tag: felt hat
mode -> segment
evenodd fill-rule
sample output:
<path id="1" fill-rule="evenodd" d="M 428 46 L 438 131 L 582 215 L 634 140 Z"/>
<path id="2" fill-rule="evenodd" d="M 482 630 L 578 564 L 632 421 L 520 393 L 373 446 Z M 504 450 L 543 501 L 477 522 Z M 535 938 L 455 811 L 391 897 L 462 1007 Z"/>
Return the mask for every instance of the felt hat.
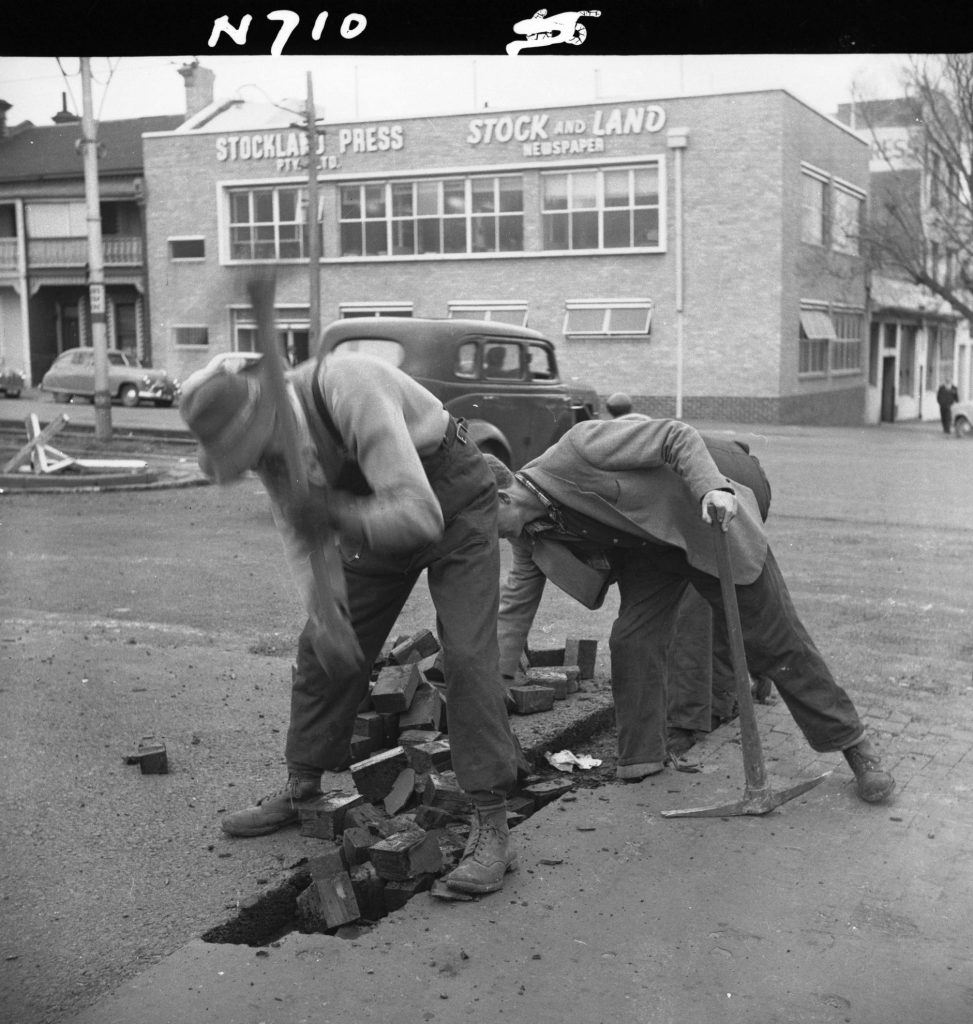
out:
<path id="1" fill-rule="evenodd" d="M 253 468 L 263 453 L 274 429 L 275 411 L 273 404 L 262 392 L 260 379 L 253 366 L 232 370 L 217 360 L 189 376 L 183 385 L 179 408 L 187 427 L 200 443 L 199 465 L 206 476 L 218 483 L 231 483 Z"/>
<path id="2" fill-rule="evenodd" d="M 615 392 L 606 400 L 606 407 L 609 413 L 615 417 L 628 414 L 632 411 L 632 400 L 627 394 L 620 392 Z"/>

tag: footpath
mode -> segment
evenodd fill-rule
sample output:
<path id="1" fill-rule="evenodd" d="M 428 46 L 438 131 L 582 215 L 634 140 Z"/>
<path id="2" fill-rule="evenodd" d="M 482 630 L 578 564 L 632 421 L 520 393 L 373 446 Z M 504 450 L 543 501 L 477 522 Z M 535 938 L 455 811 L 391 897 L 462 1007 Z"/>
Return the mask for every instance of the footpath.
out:
<path id="1" fill-rule="evenodd" d="M 774 789 L 835 769 L 822 783 L 767 815 L 717 818 L 662 818 L 662 810 L 728 804 L 743 794 L 740 730 L 726 725 L 691 751 L 705 769 L 695 775 L 671 770 L 641 783 L 577 789 L 542 809 L 513 831 L 521 863 L 501 892 L 470 902 L 444 902 L 422 893 L 373 928 L 351 938 L 295 932 L 264 947 L 207 943 L 197 938 L 81 1014 L 75 1024 L 177 1024 L 198 1019 L 213 1024 L 276 1024 L 417 1021 L 538 1022 L 542 1024 L 778 1024 L 966 1024 L 973 1016 L 973 969 L 969 923 L 973 900 L 973 830 L 964 806 L 973 778 L 973 734 L 938 738 L 933 757 L 890 757 L 899 787 L 891 804 L 873 807 L 858 801 L 850 772 L 838 756 L 812 754 L 781 704 L 756 707 L 768 772 Z M 908 751 L 909 715 L 901 713 L 870 724 L 881 731 L 884 746 Z"/>

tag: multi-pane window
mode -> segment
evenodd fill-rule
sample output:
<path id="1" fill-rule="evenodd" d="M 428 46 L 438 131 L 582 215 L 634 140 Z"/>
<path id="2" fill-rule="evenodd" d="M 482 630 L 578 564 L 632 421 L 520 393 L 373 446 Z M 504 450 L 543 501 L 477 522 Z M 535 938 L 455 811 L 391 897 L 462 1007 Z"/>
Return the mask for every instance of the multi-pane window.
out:
<path id="1" fill-rule="evenodd" d="M 807 173 L 802 173 L 802 202 L 801 241 L 824 246 L 826 239 L 827 181 Z"/>
<path id="2" fill-rule="evenodd" d="M 857 256 L 860 252 L 860 239 L 863 199 L 861 195 L 836 186 L 834 190 L 834 206 L 832 236 L 833 249 Z"/>
<path id="3" fill-rule="evenodd" d="M 339 224 L 342 256 L 411 256 L 415 255 L 523 251 L 523 185 L 521 176 L 427 179 L 345 185 L 340 187 Z"/>
<path id="4" fill-rule="evenodd" d="M 566 305 L 566 312 L 563 332 L 566 336 L 577 335 L 627 336 L 638 335 L 648 335 L 651 323 L 652 304 L 650 300 L 605 301 L 591 300 L 569 300 Z"/>
<path id="5" fill-rule="evenodd" d="M 522 326 L 527 324 L 528 307 L 526 303 L 501 302 L 503 303 L 452 302 L 448 303 L 448 314 L 450 319 L 474 319 L 492 322 L 500 322 Z"/>
<path id="6" fill-rule="evenodd" d="M 800 314 L 799 352 L 798 373 L 802 375 L 825 374 L 828 368 L 828 354 L 830 342 L 836 335 L 831 318 L 826 311 L 817 309 L 801 309 Z"/>
<path id="7" fill-rule="evenodd" d="M 637 167 L 544 174 L 542 197 L 543 244 L 544 250 L 612 249 L 657 247 L 659 243 L 660 205 L 658 164 Z"/>
<path id="8" fill-rule="evenodd" d="M 861 370 L 862 358 L 864 316 L 861 312 L 835 311 L 832 317 L 836 336 L 831 345 L 831 371 L 836 372 L 857 372 Z"/>
<path id="9" fill-rule="evenodd" d="M 230 259 L 235 260 L 279 260 L 304 258 L 306 254 L 306 197 L 303 189 L 292 187 L 261 187 L 257 188 L 233 190 L 229 194 L 230 226 Z"/>

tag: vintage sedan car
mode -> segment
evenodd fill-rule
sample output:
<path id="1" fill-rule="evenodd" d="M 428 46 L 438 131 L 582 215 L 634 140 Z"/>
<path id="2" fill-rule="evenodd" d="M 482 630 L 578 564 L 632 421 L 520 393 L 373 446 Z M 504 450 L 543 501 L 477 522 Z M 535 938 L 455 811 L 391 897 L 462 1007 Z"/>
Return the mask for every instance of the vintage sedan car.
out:
<path id="1" fill-rule="evenodd" d="M 973 401 L 954 403 L 950 409 L 954 432 L 957 438 L 968 438 L 973 437 Z"/>
<path id="2" fill-rule="evenodd" d="M 171 406 L 178 395 L 179 383 L 163 369 L 154 369 L 141 366 L 138 361 L 119 350 L 108 351 L 108 387 L 111 397 L 129 407 L 137 406 L 142 401 L 150 401 L 160 407 Z M 93 400 L 95 391 L 94 348 L 86 347 L 66 350 L 55 361 L 41 380 L 40 390 L 52 394 L 56 402 L 69 402 L 74 395 Z"/>
<path id="3" fill-rule="evenodd" d="M 20 396 L 25 384 L 25 377 L 21 372 L 12 368 L 8 368 L 4 364 L 0 363 L 0 392 L 7 398 L 15 399 Z"/>
<path id="4" fill-rule="evenodd" d="M 575 422 L 598 417 L 598 396 L 592 388 L 568 385 L 560 379 L 554 344 L 538 332 L 518 326 L 480 320 L 385 317 L 363 317 L 337 320 L 325 328 L 321 341 L 322 350 L 331 353 L 362 352 L 388 360 L 432 391 L 455 417 L 466 420 L 471 437 L 482 451 L 494 454 L 515 470 L 558 440 Z"/>

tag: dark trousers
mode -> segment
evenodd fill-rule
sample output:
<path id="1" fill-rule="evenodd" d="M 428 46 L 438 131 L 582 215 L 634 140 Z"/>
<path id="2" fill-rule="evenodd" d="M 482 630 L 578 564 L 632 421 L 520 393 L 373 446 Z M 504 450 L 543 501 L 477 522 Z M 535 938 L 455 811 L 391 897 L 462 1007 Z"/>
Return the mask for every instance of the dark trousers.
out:
<path id="1" fill-rule="evenodd" d="M 666 748 L 666 678 L 668 649 L 674 635 L 678 605 L 686 588 L 691 585 L 708 603 L 716 616 L 724 616 L 719 579 L 691 567 L 680 549 L 626 552 L 619 562 L 620 607 L 610 638 L 612 682 L 618 738 L 619 765 L 630 765 L 663 761 Z M 735 587 L 750 673 L 770 677 L 810 746 L 820 752 L 843 750 L 859 741 L 864 729 L 850 697 L 836 682 L 798 616 L 772 553 L 769 549 L 761 575 L 753 583 Z"/>
<path id="2" fill-rule="evenodd" d="M 941 421 L 943 430 L 946 433 L 951 433 L 952 421 L 951 411 L 952 405 L 946 405 L 940 404 Z"/>
<path id="3" fill-rule="evenodd" d="M 737 698 L 725 620 L 692 586 L 686 588 L 677 608 L 675 633 L 668 651 L 667 693 L 667 713 L 669 726 L 708 733 L 713 727 L 713 719 L 730 720 Z"/>
<path id="4" fill-rule="evenodd" d="M 500 570 L 496 518 L 497 499 L 491 472 L 473 443 L 459 443 L 452 425 L 442 448 L 422 462 L 442 507 L 446 526 L 442 540 L 421 550 L 397 557 L 379 556 L 366 550 L 344 558 L 351 619 L 368 667 L 372 666 L 423 570 L 427 570 L 428 584 L 437 615 L 436 628 L 442 644 L 449 734 L 456 780 L 467 791 L 506 792 L 516 781 L 517 761 L 500 678 L 497 627 Z M 297 667 L 292 687 L 290 723 L 285 750 L 289 771 L 312 776 L 346 766 L 358 707 L 368 690 L 369 668 L 352 677 L 333 677 L 319 662 L 311 646 L 307 625 L 298 642 Z"/>

